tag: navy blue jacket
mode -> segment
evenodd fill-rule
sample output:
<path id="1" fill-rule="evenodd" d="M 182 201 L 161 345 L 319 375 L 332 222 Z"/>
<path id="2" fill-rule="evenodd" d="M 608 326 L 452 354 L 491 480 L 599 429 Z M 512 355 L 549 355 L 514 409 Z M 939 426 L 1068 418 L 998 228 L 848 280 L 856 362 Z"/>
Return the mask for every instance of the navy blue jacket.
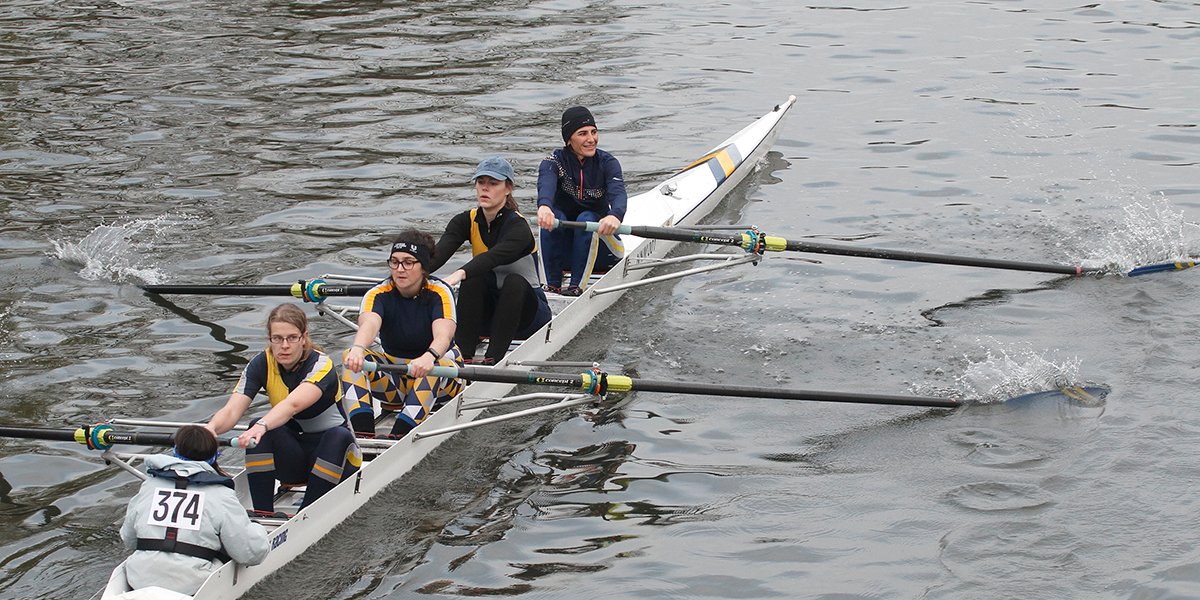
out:
<path id="1" fill-rule="evenodd" d="M 562 147 L 543 159 L 539 167 L 538 186 L 538 206 L 545 205 L 564 213 L 568 220 L 574 220 L 580 212 L 591 210 L 603 216 L 612 215 L 623 221 L 627 205 L 627 195 L 620 164 L 616 158 L 603 150 L 597 149 L 596 154 L 581 161 L 566 147 Z"/>

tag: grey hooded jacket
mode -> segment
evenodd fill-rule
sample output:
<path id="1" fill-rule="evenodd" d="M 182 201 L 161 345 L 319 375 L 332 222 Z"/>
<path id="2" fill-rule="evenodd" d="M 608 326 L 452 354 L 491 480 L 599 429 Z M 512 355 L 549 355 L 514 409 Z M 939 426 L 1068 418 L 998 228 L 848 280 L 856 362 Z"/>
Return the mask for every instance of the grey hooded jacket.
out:
<path id="1" fill-rule="evenodd" d="M 134 552 L 125 562 L 126 579 L 133 589 L 155 586 L 190 595 L 195 593 L 211 573 L 223 564 L 217 559 L 208 560 L 180 553 L 136 549 L 138 538 L 164 539 L 167 527 L 149 523 L 151 512 L 158 509 L 156 489 L 175 489 L 175 479 L 152 475 L 142 486 L 129 505 L 120 533 L 126 547 Z M 188 490 L 202 491 L 204 495 L 202 514 L 195 521 L 198 529 L 178 528 L 177 541 L 220 550 L 240 564 L 253 565 L 261 563 L 269 551 L 267 532 L 261 525 L 251 522 L 233 490 L 223 485 L 189 485 Z M 172 471 L 186 477 L 204 474 L 216 475 L 213 467 L 204 462 L 187 460 L 168 455 L 155 455 L 147 458 L 144 464 L 147 470 Z"/>

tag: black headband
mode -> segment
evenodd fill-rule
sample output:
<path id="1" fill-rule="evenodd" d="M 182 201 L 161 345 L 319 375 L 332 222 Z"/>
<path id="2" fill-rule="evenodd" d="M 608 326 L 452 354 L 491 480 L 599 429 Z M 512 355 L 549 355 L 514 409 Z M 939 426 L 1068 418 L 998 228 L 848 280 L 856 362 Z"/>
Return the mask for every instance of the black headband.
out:
<path id="1" fill-rule="evenodd" d="M 394 242 L 389 253 L 389 258 L 392 253 L 401 252 L 408 253 L 416 257 L 422 267 L 428 270 L 428 266 L 431 258 L 429 250 L 423 246 L 407 242 Z"/>

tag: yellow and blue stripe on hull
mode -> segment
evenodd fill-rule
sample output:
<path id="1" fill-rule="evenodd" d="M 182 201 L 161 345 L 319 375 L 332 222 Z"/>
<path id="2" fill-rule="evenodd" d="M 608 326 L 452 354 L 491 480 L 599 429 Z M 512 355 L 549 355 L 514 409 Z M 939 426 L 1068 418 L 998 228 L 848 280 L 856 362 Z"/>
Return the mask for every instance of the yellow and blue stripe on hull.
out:
<path id="1" fill-rule="evenodd" d="M 710 170 L 717 185 L 723 183 L 737 168 L 743 160 L 735 145 L 731 144 L 714 151 L 695 161 L 682 170 L 685 171 L 706 165 Z"/>

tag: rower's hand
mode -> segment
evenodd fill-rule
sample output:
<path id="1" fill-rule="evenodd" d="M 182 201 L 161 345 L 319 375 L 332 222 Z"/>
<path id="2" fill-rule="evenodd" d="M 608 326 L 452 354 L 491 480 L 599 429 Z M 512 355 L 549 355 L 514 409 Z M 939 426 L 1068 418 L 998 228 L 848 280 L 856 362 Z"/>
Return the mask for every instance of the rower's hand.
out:
<path id="1" fill-rule="evenodd" d="M 553 210 L 548 206 L 542 205 L 538 207 L 537 212 L 538 225 L 543 229 L 548 230 L 552 230 L 554 227 L 555 216 Z"/>
<path id="2" fill-rule="evenodd" d="M 364 359 L 364 350 L 358 346 L 354 346 L 347 350 L 344 356 L 343 363 L 344 367 L 355 373 L 361 372 Z"/>
<path id="3" fill-rule="evenodd" d="M 419 378 L 427 376 L 434 365 L 434 360 L 431 354 L 427 353 L 407 363 L 408 375 L 415 378 Z"/>
<path id="4" fill-rule="evenodd" d="M 466 278 L 466 274 L 463 269 L 459 269 L 442 279 L 445 283 L 451 286 L 457 286 Z"/>
<path id="5" fill-rule="evenodd" d="M 259 422 L 256 423 L 237 437 L 239 447 L 244 448 L 252 448 L 257 446 L 262 437 L 266 432 L 266 427 Z"/>
<path id="6" fill-rule="evenodd" d="M 600 220 L 598 226 L 598 233 L 601 235 L 613 235 L 621 224 L 621 222 L 615 215 L 608 215 Z"/>

